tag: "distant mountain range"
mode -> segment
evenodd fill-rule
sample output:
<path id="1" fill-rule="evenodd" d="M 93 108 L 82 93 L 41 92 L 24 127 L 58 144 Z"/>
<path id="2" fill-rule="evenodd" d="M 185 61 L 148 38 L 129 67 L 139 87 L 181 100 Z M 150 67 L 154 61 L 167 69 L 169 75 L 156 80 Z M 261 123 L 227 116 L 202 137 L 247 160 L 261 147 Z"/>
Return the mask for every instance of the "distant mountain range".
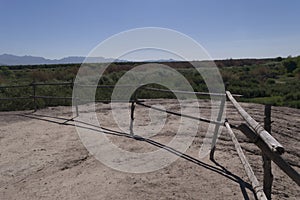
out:
<path id="1" fill-rule="evenodd" d="M 47 59 L 43 57 L 29 56 L 19 56 L 8 54 L 3 54 L 1 55 L 0 56 L 0 65 L 28 65 L 49 64 L 62 64 L 77 63 L 81 63 L 85 61 L 86 57 L 80 56 L 75 56 L 65 57 L 61 59 Z M 96 57 L 88 57 L 86 62 L 95 63 L 101 63 L 114 62 L 112 61 L 118 62 L 122 62 L 122 60 L 116 60 L 112 58 Z"/>
<path id="2" fill-rule="evenodd" d="M 19 56 L 8 54 L 4 54 L 0 55 L 0 66 L 3 65 L 29 65 L 50 64 L 68 64 L 79 63 L 83 63 L 84 61 L 90 63 L 99 63 L 120 62 L 131 62 L 127 60 L 122 60 L 110 58 L 98 57 L 88 57 L 88 58 L 81 56 L 75 56 L 65 57 L 61 59 L 47 59 L 43 57 L 31 56 L 25 55 L 27 56 Z M 159 60 L 146 60 L 142 62 L 174 62 L 177 60 L 169 59 L 161 59 Z"/>

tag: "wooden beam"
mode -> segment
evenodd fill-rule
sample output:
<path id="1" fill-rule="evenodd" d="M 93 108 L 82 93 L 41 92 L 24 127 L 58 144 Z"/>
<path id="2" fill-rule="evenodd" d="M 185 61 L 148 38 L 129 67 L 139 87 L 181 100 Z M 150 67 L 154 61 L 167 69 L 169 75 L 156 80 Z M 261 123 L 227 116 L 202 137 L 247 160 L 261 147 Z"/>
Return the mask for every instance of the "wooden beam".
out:
<path id="1" fill-rule="evenodd" d="M 142 89 L 154 91 L 167 92 L 173 93 L 186 94 L 204 95 L 207 96 L 218 96 L 223 97 L 227 95 L 223 93 L 217 93 L 201 92 L 186 91 L 176 90 L 162 89 L 149 87 L 145 87 Z M 244 95 L 234 94 L 232 95 L 238 97 L 240 97 Z"/>
<path id="2" fill-rule="evenodd" d="M 57 82 L 58 83 L 53 82 L 55 83 L 32 83 L 32 85 L 41 86 L 51 86 L 52 84 L 52 86 L 67 85 L 73 85 L 73 82 L 59 82 L 61 83 Z"/>
<path id="3" fill-rule="evenodd" d="M 32 98 L 37 99 L 67 99 L 72 100 L 72 97 L 63 97 L 49 96 L 31 96 Z"/>
<path id="4" fill-rule="evenodd" d="M 134 134 L 133 128 L 134 118 L 135 103 L 136 102 L 131 102 L 131 108 L 130 123 L 130 135 L 133 136 Z"/>
<path id="5" fill-rule="evenodd" d="M 8 85 L 6 86 L 0 86 L 0 89 L 15 88 L 20 88 L 25 87 L 29 87 L 32 85 Z"/>
<path id="6" fill-rule="evenodd" d="M 264 174 L 263 183 L 263 188 L 266 195 L 269 200 L 271 200 L 272 189 L 273 177 L 272 170 L 272 166 L 271 159 L 263 152 L 262 151 L 263 165 Z M 264 122 L 264 127 L 266 131 L 268 131 L 271 135 L 271 105 L 265 105 L 265 109 L 264 111 L 265 115 Z"/>
<path id="7" fill-rule="evenodd" d="M 295 182 L 300 186 L 300 177 L 299 173 L 295 170 L 278 154 L 272 151 L 266 143 L 259 137 L 257 137 L 257 134 L 245 124 L 243 124 L 239 126 L 239 129 L 251 140 L 262 150 L 262 152 L 266 154 L 278 167 L 282 170 Z"/>
<path id="8" fill-rule="evenodd" d="M 240 114 L 246 121 L 248 125 L 252 128 L 263 141 L 267 144 L 271 151 L 275 152 L 279 154 L 283 154 L 284 153 L 284 149 L 282 145 L 268 133 L 265 129 L 248 114 L 233 97 L 229 91 L 226 91 L 227 96 L 237 110 Z"/>
<path id="9" fill-rule="evenodd" d="M 188 115 L 175 112 L 167 110 L 161 109 L 157 107 L 148 105 L 141 103 L 141 101 L 137 101 L 136 104 L 142 106 L 146 107 L 159 111 L 164 112 L 178 116 L 184 117 L 187 118 L 201 121 L 209 123 L 223 125 L 223 122 L 216 121 L 208 119 L 195 117 L 193 116 Z"/>
<path id="10" fill-rule="evenodd" d="M 225 122 L 225 125 L 232 140 L 235 146 L 235 148 L 237 151 L 239 157 L 245 170 L 247 175 L 256 194 L 258 200 L 267 200 L 267 198 L 255 175 L 247 159 L 244 154 L 240 145 L 231 128 L 228 122 Z"/>
<path id="11" fill-rule="evenodd" d="M 13 100 L 26 99 L 33 99 L 30 97 L 6 97 L 4 98 L 0 98 L 0 100 Z"/>
<path id="12" fill-rule="evenodd" d="M 211 147 L 210 155 L 210 159 L 212 160 L 214 159 L 214 155 L 216 147 L 216 143 L 218 136 L 218 135 L 220 128 L 221 125 L 220 124 L 216 124 L 215 126 L 214 133 L 212 140 Z M 226 101 L 226 97 L 224 97 L 226 96 L 222 97 L 220 104 L 219 111 L 217 118 L 217 121 L 220 122 L 221 122 L 225 106 Z"/>
<path id="13" fill-rule="evenodd" d="M 124 87 L 127 88 L 125 87 L 134 88 L 139 87 L 139 85 L 93 85 L 87 84 L 83 85 L 82 83 L 82 85 L 80 84 L 75 85 L 78 87 L 85 87 L 90 88 L 88 87 L 93 88 L 113 88 L 122 87 L 120 88 Z"/>
<path id="14" fill-rule="evenodd" d="M 37 104 L 36 93 L 36 89 L 35 80 L 32 84 L 33 90 L 33 98 L 34 108 L 34 112 L 38 111 L 37 110 Z"/>

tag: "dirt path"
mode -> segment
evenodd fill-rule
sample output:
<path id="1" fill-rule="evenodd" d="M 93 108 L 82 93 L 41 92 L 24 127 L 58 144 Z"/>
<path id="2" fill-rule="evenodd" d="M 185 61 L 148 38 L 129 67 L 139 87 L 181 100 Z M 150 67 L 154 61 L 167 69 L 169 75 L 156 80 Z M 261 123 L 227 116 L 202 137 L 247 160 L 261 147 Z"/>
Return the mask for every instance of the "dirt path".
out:
<path id="1" fill-rule="evenodd" d="M 56 107 L 40 110 L 34 114 L 22 115 L 30 112 L 12 112 L 0 113 L 0 199 L 152 199 L 255 199 L 248 179 L 228 135 L 224 129 L 218 141 L 215 159 L 215 163 L 211 162 L 208 158 L 198 159 L 198 155 L 208 124 L 202 123 L 193 143 L 185 154 L 167 167 L 151 173 L 135 174 L 120 172 L 107 167 L 90 155 L 81 142 L 72 121 L 65 121 L 72 117 L 71 107 Z M 300 144 L 300 110 L 288 108 L 274 107 L 272 111 L 272 118 L 274 122 L 272 128 L 274 137 L 284 145 L 287 151 L 284 156 L 299 173 L 300 171 Z M 154 150 L 160 148 L 157 144 L 166 144 L 173 137 L 178 118 L 168 115 L 166 125 L 157 135 L 148 135 L 143 132 L 143 127 L 149 122 L 148 109 L 137 105 L 136 112 L 135 131 L 150 139 L 147 141 L 140 141 L 121 136 L 108 135 L 112 142 L 127 150 L 141 152 Z M 273 164 L 274 180 L 273 199 L 300 199 L 300 187 L 294 183 Z M 241 133 L 237 132 L 238 138 L 256 174 L 261 182 L 262 178 L 262 163 L 259 149 L 248 141 Z M 97 104 L 97 113 L 102 126 L 118 131 L 117 125 L 111 122 L 112 116 L 110 109 L 110 104 Z M 263 122 L 263 106 L 258 104 L 241 104 L 258 121 Z M 227 117 L 232 124 L 237 125 L 242 120 L 230 104 L 227 108 Z M 151 105 L 160 104 L 169 109 L 178 110 L 179 108 L 175 101 L 171 100 L 146 102 Z M 201 101 L 201 116 L 209 116 L 209 102 Z M 100 133 L 98 127 L 82 124 L 86 128 L 91 128 Z M 127 109 L 123 104 L 119 104 L 119 109 Z M 154 130 L 158 126 L 152 124 Z"/>

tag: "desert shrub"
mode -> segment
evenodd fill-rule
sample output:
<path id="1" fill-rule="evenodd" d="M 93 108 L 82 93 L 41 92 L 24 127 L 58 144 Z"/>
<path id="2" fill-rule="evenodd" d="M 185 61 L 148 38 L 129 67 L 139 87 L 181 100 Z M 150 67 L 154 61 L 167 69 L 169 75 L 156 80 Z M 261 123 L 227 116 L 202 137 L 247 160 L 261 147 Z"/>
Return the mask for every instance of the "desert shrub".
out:
<path id="1" fill-rule="evenodd" d="M 12 77 L 14 74 L 12 70 L 11 70 L 7 67 L 1 67 L 0 74 L 5 77 L 9 78 L 13 78 Z"/>
<path id="2" fill-rule="evenodd" d="M 226 72 L 224 69 L 222 72 L 221 70 L 221 75 L 223 79 L 223 81 L 225 84 L 228 83 L 238 80 L 239 78 L 237 75 L 231 72 L 226 70 Z"/>
<path id="3" fill-rule="evenodd" d="M 270 69 L 268 67 L 264 66 L 259 66 L 257 67 L 251 71 L 251 75 L 257 79 L 261 81 L 264 81 L 266 78 L 271 77 Z"/>
<path id="4" fill-rule="evenodd" d="M 41 82 L 45 82 L 50 80 L 53 79 L 53 75 L 52 77 L 51 74 L 45 71 L 39 70 L 35 70 L 31 72 L 31 76 L 32 80 L 38 81 Z"/>
<path id="5" fill-rule="evenodd" d="M 0 84 L 1 84 L 5 83 L 5 79 L 0 73 Z"/>
<path id="6" fill-rule="evenodd" d="M 294 71 L 293 73 L 296 78 L 300 79 L 300 67 L 295 70 Z"/>
<path id="7" fill-rule="evenodd" d="M 269 84 L 275 84 L 275 80 L 273 79 L 267 79 L 266 83 Z"/>
<path id="8" fill-rule="evenodd" d="M 296 61 L 292 60 L 293 59 L 289 59 L 283 62 L 283 66 L 284 66 L 287 72 L 287 73 L 291 73 L 297 68 L 297 64 Z"/>
<path id="9" fill-rule="evenodd" d="M 289 100 L 300 100 L 300 92 L 296 92 L 294 93 L 290 93 L 284 96 L 284 100 L 288 101 Z"/>

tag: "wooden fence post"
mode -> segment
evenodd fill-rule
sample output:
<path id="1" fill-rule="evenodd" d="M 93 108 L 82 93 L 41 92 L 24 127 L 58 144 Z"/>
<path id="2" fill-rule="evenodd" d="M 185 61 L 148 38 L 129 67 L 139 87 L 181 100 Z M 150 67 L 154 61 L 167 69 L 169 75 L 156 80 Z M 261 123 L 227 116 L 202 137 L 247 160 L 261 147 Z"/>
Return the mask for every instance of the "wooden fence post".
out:
<path id="1" fill-rule="evenodd" d="M 76 113 L 76 117 L 80 116 L 79 115 L 78 102 L 78 100 L 77 95 L 73 96 L 74 99 L 72 100 L 75 104 Z M 73 92 L 74 90 L 75 87 L 76 89 L 76 84 L 73 78 L 71 84 L 71 85 Z"/>
<path id="2" fill-rule="evenodd" d="M 137 88 L 134 92 L 131 99 L 132 103 L 131 101 L 131 109 L 130 124 L 130 134 L 133 138 L 134 134 L 133 127 L 134 118 L 135 104 L 137 101 L 137 93 L 139 88 Z"/>
<path id="3" fill-rule="evenodd" d="M 300 186 L 300 174 L 287 163 L 278 153 L 271 150 L 264 140 L 257 135 L 253 130 L 246 125 L 247 124 L 242 123 L 238 128 L 253 142 L 261 149 L 261 151 L 265 153 L 280 169 L 284 172 L 299 186 Z"/>
<path id="4" fill-rule="evenodd" d="M 267 144 L 271 151 L 275 152 L 279 154 L 283 154 L 284 152 L 284 147 L 274 138 L 256 121 L 247 113 L 233 97 L 229 91 L 226 91 L 227 96 L 236 109 L 244 119 L 247 123 L 256 133 L 263 141 Z"/>
<path id="5" fill-rule="evenodd" d="M 35 79 L 32 83 L 33 90 L 33 94 L 34 108 L 34 112 L 38 111 L 37 110 L 36 94 L 36 88 Z"/>
<path id="6" fill-rule="evenodd" d="M 214 157 L 216 142 L 219 130 L 221 125 L 220 124 L 216 124 L 215 126 L 214 133 L 212 140 L 210 156 L 210 159 L 213 160 L 214 158 Z M 225 106 L 226 98 L 226 96 L 222 97 L 220 98 L 222 98 L 221 101 L 219 109 L 218 118 L 217 116 L 217 121 L 220 122 L 222 118 Z"/>
<path id="7" fill-rule="evenodd" d="M 235 148 L 241 161 L 247 175 L 251 182 L 251 184 L 256 194 L 258 200 L 265 200 L 267 199 L 266 195 L 263 190 L 263 189 L 260 185 L 249 163 L 243 152 L 241 147 L 230 126 L 228 122 L 226 121 L 225 120 L 225 125 L 230 136 L 235 146 Z"/>
<path id="8" fill-rule="evenodd" d="M 272 188 L 273 178 L 271 163 L 271 159 L 263 152 L 262 151 L 263 165 L 264 174 L 263 183 L 263 188 L 266 195 L 269 200 L 271 199 Z M 264 121 L 264 126 L 265 130 L 271 134 L 271 105 L 265 105 L 265 109 L 264 112 L 265 116 Z"/>
<path id="9" fill-rule="evenodd" d="M 133 136 L 134 136 L 133 127 L 134 117 L 135 103 L 133 100 L 131 103 L 131 114 L 130 118 L 131 116 L 130 121 L 130 135 Z"/>

